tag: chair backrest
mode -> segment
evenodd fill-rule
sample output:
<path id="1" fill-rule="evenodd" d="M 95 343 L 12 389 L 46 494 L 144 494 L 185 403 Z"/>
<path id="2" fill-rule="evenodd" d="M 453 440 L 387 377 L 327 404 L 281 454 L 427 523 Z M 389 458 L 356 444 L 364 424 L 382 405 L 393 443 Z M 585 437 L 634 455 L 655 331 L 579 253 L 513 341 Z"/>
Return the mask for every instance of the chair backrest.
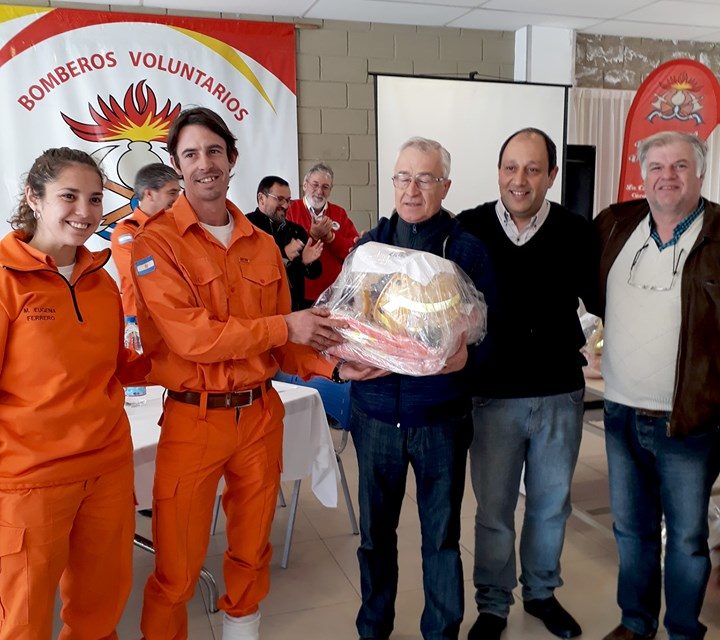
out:
<path id="1" fill-rule="evenodd" d="M 278 380 L 301 386 L 310 387 L 316 389 L 320 394 L 323 404 L 325 412 L 331 417 L 345 430 L 349 430 L 350 406 L 350 397 L 351 383 L 338 384 L 324 378 L 318 377 L 313 377 L 308 382 L 297 376 L 283 373 L 275 376 Z"/>

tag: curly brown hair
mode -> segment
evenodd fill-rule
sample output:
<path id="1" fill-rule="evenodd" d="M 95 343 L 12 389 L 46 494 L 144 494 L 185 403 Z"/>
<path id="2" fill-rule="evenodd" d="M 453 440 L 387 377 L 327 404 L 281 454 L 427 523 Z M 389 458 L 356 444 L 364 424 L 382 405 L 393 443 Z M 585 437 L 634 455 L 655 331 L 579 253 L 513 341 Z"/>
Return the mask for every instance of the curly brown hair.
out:
<path id="1" fill-rule="evenodd" d="M 47 149 L 36 159 L 26 177 L 24 186 L 29 188 L 39 198 L 44 198 L 47 184 L 55 181 L 63 170 L 70 165 L 77 164 L 89 166 L 95 170 L 103 183 L 105 182 L 105 176 L 93 158 L 87 152 L 66 147 Z M 37 224 L 33 209 L 28 204 L 23 189 L 16 212 L 12 216 L 8 221 L 13 229 L 22 231 L 31 238 L 35 232 Z"/>

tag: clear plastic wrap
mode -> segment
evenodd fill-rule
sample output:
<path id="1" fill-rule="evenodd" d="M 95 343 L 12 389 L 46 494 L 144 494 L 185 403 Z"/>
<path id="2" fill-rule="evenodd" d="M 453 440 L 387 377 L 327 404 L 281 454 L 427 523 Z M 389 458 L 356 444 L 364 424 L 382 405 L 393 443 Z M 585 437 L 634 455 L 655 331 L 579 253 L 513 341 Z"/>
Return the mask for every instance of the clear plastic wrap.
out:
<path id="1" fill-rule="evenodd" d="M 604 327 L 601 319 L 588 313 L 586 313 L 580 318 L 584 333 L 587 339 L 586 345 L 580 349 L 587 361 L 587 365 L 583 367 L 583 372 L 585 377 L 591 379 L 602 379 L 601 368 L 603 344 Z"/>
<path id="2" fill-rule="evenodd" d="M 338 330 L 346 341 L 328 351 L 330 355 L 374 366 L 397 373 L 419 376 L 439 373 L 448 358 L 458 350 L 463 333 L 467 344 L 476 343 L 484 337 L 486 328 L 486 307 L 482 293 L 477 291 L 469 277 L 453 262 L 429 253 L 395 247 L 375 242 L 369 242 L 359 247 L 348 256 L 335 283 L 322 294 L 315 305 L 330 309 L 332 317 L 346 321 L 348 327 Z"/>

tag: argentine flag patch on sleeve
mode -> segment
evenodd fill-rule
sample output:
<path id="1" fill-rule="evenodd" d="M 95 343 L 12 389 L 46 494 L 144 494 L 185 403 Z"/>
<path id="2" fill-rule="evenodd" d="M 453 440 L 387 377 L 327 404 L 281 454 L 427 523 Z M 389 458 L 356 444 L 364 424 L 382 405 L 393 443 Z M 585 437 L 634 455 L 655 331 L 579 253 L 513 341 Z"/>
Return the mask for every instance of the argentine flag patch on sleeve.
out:
<path id="1" fill-rule="evenodd" d="M 147 275 L 155 271 L 156 267 L 152 256 L 148 256 L 139 260 L 135 264 L 135 269 L 138 276 L 142 276 Z"/>
<path id="2" fill-rule="evenodd" d="M 134 237 L 130 234 L 123 234 L 118 237 L 118 244 L 121 245 L 127 244 L 132 242 Z"/>

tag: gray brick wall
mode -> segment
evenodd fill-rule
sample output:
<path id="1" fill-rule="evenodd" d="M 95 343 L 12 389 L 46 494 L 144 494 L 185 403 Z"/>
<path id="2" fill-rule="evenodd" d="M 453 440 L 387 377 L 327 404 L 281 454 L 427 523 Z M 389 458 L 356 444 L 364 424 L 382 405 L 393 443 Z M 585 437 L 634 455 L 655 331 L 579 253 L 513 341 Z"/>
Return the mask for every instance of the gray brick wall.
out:
<path id="1" fill-rule="evenodd" d="M 458 77 L 474 71 L 492 79 L 513 79 L 514 34 L 505 32 L 330 21 L 322 21 L 318 30 L 299 29 L 297 35 L 298 75 L 302 82 L 298 97 L 300 146 L 300 179 L 306 168 L 318 160 L 327 160 L 336 171 L 336 184 L 331 199 L 347 208 L 358 229 L 370 228 L 377 220 L 376 149 L 373 73 L 388 73 Z M 317 108 L 321 125 L 318 132 Z"/>
<path id="2" fill-rule="evenodd" d="M 577 33 L 576 48 L 575 73 L 577 86 L 616 89 L 637 89 L 644 79 L 659 65 L 670 60 L 680 58 L 688 58 L 696 60 L 707 66 L 720 78 L 720 44 L 707 42 L 674 41 L 586 34 Z"/>
<path id="3" fill-rule="evenodd" d="M 514 33 L 450 28 L 323 20 L 307 20 L 284 16 L 266 16 L 198 11 L 177 11 L 138 7 L 115 6 L 43 0 L 16 0 L 16 4 L 66 7 L 125 12 L 159 13 L 217 18 L 301 23 L 297 31 L 297 64 L 299 157 L 298 176 L 301 180 L 306 169 L 319 160 L 327 161 L 337 174 L 331 200 L 347 208 L 358 229 L 367 229 L 377 221 L 376 148 L 373 73 L 390 73 L 455 77 L 465 76 L 473 71 L 492 79 L 513 79 Z"/>

